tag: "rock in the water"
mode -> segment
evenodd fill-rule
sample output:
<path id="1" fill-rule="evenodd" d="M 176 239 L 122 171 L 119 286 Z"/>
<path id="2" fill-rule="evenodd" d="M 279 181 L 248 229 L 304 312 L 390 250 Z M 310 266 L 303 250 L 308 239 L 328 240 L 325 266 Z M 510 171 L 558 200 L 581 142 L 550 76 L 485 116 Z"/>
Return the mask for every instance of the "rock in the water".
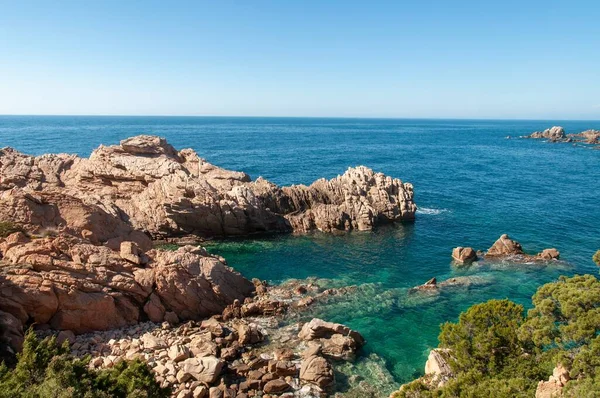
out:
<path id="1" fill-rule="evenodd" d="M 455 247 L 452 252 L 452 257 L 454 261 L 460 264 L 466 264 L 471 263 L 477 260 L 477 254 L 473 248 L 469 247 Z"/>
<path id="2" fill-rule="evenodd" d="M 520 243 L 511 239 L 507 234 L 503 234 L 488 250 L 485 255 L 485 257 L 507 257 L 524 254 L 522 247 Z"/>
<path id="3" fill-rule="evenodd" d="M 318 340 L 321 344 L 321 352 L 325 355 L 338 359 L 352 359 L 357 349 L 361 347 L 364 343 L 364 338 L 357 332 L 343 325 L 324 321 L 318 318 L 314 318 L 303 326 L 298 336 L 300 339 L 309 341 Z"/>
<path id="4" fill-rule="evenodd" d="M 307 341 L 323 338 L 329 338 L 336 333 L 344 336 L 348 336 L 354 339 L 357 345 L 364 345 L 364 339 L 360 333 L 351 329 L 344 325 L 325 321 L 314 317 L 310 322 L 304 324 L 298 335 L 299 338 Z"/>
<path id="5" fill-rule="evenodd" d="M 543 131 L 538 131 L 531 134 L 528 138 L 541 139 L 546 139 L 552 142 L 558 142 L 566 139 L 565 130 L 559 126 L 555 126 L 550 128 Z"/>
<path id="6" fill-rule="evenodd" d="M 559 259 L 560 255 L 560 253 L 558 250 L 554 248 L 549 248 L 551 249 L 544 249 L 541 253 L 537 254 L 537 257 L 543 260 L 548 260 Z"/>

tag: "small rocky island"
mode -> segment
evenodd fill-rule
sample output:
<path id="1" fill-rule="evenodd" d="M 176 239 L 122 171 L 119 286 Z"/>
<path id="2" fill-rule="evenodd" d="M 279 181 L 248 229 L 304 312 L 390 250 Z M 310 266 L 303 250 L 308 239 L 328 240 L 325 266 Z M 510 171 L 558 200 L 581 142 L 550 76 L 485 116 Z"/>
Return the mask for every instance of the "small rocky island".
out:
<path id="1" fill-rule="evenodd" d="M 228 266 L 224 258 L 209 254 L 201 246 L 187 245 L 171 251 L 154 247 L 155 240 L 175 241 L 245 235 L 270 232 L 288 232 L 370 230 L 377 225 L 414 220 L 416 208 L 412 185 L 360 166 L 330 180 L 321 179 L 308 186 L 279 187 L 261 178 L 252 181 L 246 173 L 225 170 L 207 162 L 190 149 L 177 151 L 161 137 L 139 136 L 124 140 L 117 146 L 99 146 L 88 159 L 66 154 L 31 157 L 8 147 L 0 150 L 0 221 L 6 234 L 0 238 L 0 319 L 2 339 L 10 344 L 13 353 L 20 351 L 26 327 L 32 327 L 41 335 L 57 334 L 59 341 L 69 341 L 74 356 L 91 355 L 93 368 L 111 368 L 123 359 L 141 358 L 150 365 L 161 385 L 170 387 L 176 397 L 244 397 L 286 393 L 301 397 L 324 396 L 335 386 L 331 360 L 351 361 L 357 349 L 365 343 L 361 335 L 347 327 L 317 319 L 282 329 L 279 324 L 284 313 L 302 310 L 332 291 L 320 291 L 313 286 L 271 287 L 258 280 L 250 281 Z"/>
<path id="2" fill-rule="evenodd" d="M 555 126 L 544 130 L 535 132 L 527 136 L 523 136 L 522 138 L 538 139 L 543 139 L 553 143 L 568 143 L 579 144 L 596 145 L 600 144 L 600 130 L 591 129 L 575 134 L 567 134 L 563 127 Z"/>

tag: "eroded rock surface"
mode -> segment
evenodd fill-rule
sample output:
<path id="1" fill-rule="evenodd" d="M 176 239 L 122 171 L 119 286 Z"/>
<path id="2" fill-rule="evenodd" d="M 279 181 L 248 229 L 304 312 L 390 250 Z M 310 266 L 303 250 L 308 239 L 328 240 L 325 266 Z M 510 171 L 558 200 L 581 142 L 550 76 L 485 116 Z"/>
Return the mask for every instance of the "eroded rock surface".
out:
<path id="1" fill-rule="evenodd" d="M 555 248 L 545 249 L 541 252 L 535 255 L 529 255 L 524 252 L 520 243 L 510 238 L 507 234 L 503 234 L 488 250 L 485 254 L 485 259 L 514 259 L 522 261 L 546 261 L 559 259 L 560 255 L 559 251 Z"/>
<path id="2" fill-rule="evenodd" d="M 187 246 L 174 251 L 151 250 L 143 254 L 148 264 L 140 265 L 105 246 L 98 246 L 78 237 L 63 234 L 53 237 L 31 239 L 18 232 L 0 240 L 0 286 L 0 310 L 13 314 L 23 325 L 33 322 L 50 325 L 53 329 L 68 330 L 78 333 L 122 327 L 147 319 L 162 322 L 167 312 L 172 312 L 180 320 L 198 319 L 222 312 L 224 308 L 235 300 L 242 300 L 254 291 L 253 284 L 225 264 L 224 260 L 210 255 L 202 248 Z"/>
<path id="3" fill-rule="evenodd" d="M 10 148 L 0 149 L 0 221 L 10 221 L 25 225 L 30 232 L 42 233 L 46 230 L 58 230 L 85 237 L 93 242 L 109 242 L 116 247 L 123 241 L 134 241 L 142 250 L 148 242 L 141 235 L 129 236 L 138 229 L 155 238 L 183 235 L 212 236 L 243 235 L 267 231 L 304 232 L 312 230 L 332 231 L 339 230 L 368 230 L 379 224 L 413 219 L 416 210 L 412 185 L 360 166 L 348 169 L 344 174 L 331 180 L 320 179 L 309 186 L 299 185 L 281 188 L 261 178 L 254 181 L 245 173 L 225 170 L 207 162 L 190 149 L 177 151 L 162 138 L 143 135 L 124 140 L 117 146 L 100 146 L 86 159 L 71 155 L 46 155 L 35 157 L 22 154 Z"/>

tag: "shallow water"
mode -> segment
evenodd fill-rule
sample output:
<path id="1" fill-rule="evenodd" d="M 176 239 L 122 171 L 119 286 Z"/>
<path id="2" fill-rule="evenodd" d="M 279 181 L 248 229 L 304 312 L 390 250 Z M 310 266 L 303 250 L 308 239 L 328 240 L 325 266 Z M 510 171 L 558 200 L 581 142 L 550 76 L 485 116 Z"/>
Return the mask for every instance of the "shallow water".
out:
<path id="1" fill-rule="evenodd" d="M 347 167 L 362 164 L 414 184 L 418 210 L 416 223 L 382 228 L 375 231 L 334 236 L 317 233 L 304 236 L 275 236 L 246 240 L 232 240 L 216 243 L 209 248 L 227 258 L 229 263 L 245 275 L 277 282 L 292 278 L 320 277 L 333 279 L 337 285 L 363 285 L 355 297 L 312 310 L 312 314 L 347 324 L 363 333 L 367 339 L 366 355 L 375 354 L 382 358 L 398 384 L 421 374 L 428 350 L 436 345 L 440 322 L 456 320 L 459 313 L 473 304 L 492 298 L 509 298 L 526 305 L 538 286 L 563 274 L 598 273 L 590 257 L 600 245 L 598 200 L 600 151 L 566 144 L 551 144 L 536 140 L 504 139 L 509 135 L 514 137 L 559 124 L 570 133 L 600 127 L 600 122 L 518 121 L 400 120 L 242 118 L 84 117 L 0 117 L 0 146 L 12 146 L 27 153 L 66 152 L 87 156 L 99 144 L 115 144 L 121 139 L 141 133 L 164 135 L 176 148 L 191 147 L 210 162 L 226 168 L 245 171 L 255 178 L 261 175 L 279 184 L 308 183 L 320 177 L 330 178 L 343 172 Z M 460 245 L 486 249 L 504 232 L 522 243 L 526 251 L 534 253 L 546 247 L 558 247 L 564 262 L 542 265 L 488 264 L 463 268 L 454 267 L 450 260 L 451 248 Z M 436 296 L 408 295 L 406 290 L 435 276 L 439 281 L 451 276 L 478 276 L 469 288 L 451 288 Z"/>

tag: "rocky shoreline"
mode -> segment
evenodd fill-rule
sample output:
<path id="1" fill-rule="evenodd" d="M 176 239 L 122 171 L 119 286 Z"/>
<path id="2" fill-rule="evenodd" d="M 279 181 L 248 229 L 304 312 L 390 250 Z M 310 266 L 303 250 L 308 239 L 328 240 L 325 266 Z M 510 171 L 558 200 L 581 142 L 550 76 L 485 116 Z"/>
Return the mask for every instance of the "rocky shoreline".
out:
<path id="1" fill-rule="evenodd" d="M 205 162 L 190 149 L 177 151 L 160 137 L 140 136 L 124 140 L 118 146 L 98 147 L 87 160 L 73 155 L 28 156 L 9 148 L 0 149 L 0 256 L 0 321 L 3 338 L 13 354 L 19 351 L 25 328 L 32 327 L 42 336 L 54 334 L 62 341 L 69 340 L 74 356 L 92 356 L 90 367 L 108 369 L 121 360 L 141 358 L 153 368 L 160 384 L 171 387 L 175 397 L 285 396 L 320 397 L 336 391 L 332 362 L 352 360 L 364 341 L 360 334 L 342 325 L 316 319 L 302 324 L 283 320 L 322 298 L 344 293 L 347 289 L 320 289 L 313 285 L 268 287 L 263 281 L 250 281 L 229 267 L 224 258 L 207 253 L 199 244 L 205 239 L 273 232 L 289 232 L 369 230 L 381 224 L 414 220 L 415 210 L 412 185 L 359 166 L 331 180 L 319 180 L 309 186 L 297 185 L 281 188 L 261 178 L 253 181 L 244 173 L 225 170 Z M 157 242 L 172 244 L 192 243 L 170 251 L 154 247 Z"/>

